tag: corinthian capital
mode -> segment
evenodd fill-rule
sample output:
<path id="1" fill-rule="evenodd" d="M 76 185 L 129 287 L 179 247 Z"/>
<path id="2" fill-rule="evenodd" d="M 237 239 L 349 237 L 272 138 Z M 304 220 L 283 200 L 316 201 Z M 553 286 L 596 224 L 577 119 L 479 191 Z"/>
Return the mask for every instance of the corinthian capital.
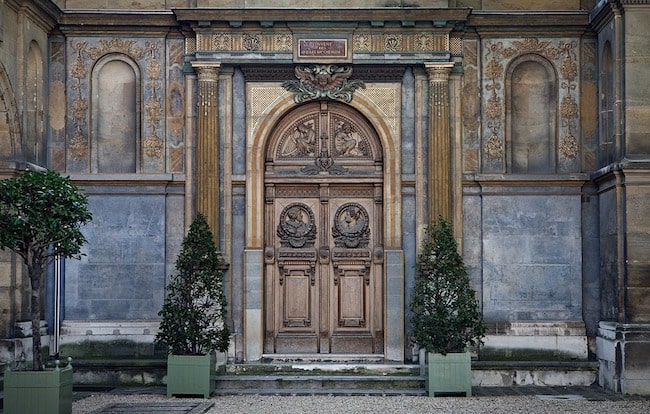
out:
<path id="1" fill-rule="evenodd" d="M 221 62 L 207 62 L 195 61 L 191 63 L 192 67 L 194 68 L 198 75 L 198 80 L 208 82 L 217 82 L 221 66 Z"/>
<path id="2" fill-rule="evenodd" d="M 454 62 L 444 62 L 438 63 L 428 62 L 424 64 L 424 65 L 430 82 L 447 82 L 449 78 L 449 75 L 454 66 Z"/>

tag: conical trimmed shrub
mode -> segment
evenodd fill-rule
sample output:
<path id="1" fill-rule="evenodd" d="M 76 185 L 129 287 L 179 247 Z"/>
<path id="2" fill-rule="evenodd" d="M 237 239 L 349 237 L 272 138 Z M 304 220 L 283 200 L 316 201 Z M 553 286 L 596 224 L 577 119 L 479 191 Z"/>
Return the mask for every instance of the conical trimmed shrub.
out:
<path id="1" fill-rule="evenodd" d="M 213 235 L 203 214 L 198 214 L 192 223 L 188 232 L 182 243 L 182 249 L 176 261 L 176 271 L 167 287 L 167 297 L 159 315 L 161 319 L 160 329 L 155 341 L 166 346 L 173 355 L 197 355 L 204 354 L 217 350 L 222 352 L 228 349 L 230 332 L 225 322 L 227 305 L 223 284 L 223 272 L 221 268 L 221 261 L 214 244 Z"/>
<path id="2" fill-rule="evenodd" d="M 410 308 L 413 313 L 411 320 L 416 341 L 420 348 L 424 348 L 429 352 L 440 353 L 444 355 L 450 352 L 465 352 L 468 347 L 480 345 L 486 329 L 482 317 L 474 289 L 471 288 L 468 274 L 454 238 L 452 225 L 440 216 L 436 222 L 427 226 L 426 237 L 416 263 L 416 272 L 415 291 Z"/>

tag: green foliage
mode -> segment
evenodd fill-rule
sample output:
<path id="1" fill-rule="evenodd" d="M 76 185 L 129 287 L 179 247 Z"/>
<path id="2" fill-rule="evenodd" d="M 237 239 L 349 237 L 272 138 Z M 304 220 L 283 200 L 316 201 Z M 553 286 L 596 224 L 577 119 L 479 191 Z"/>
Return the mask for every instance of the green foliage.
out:
<path id="1" fill-rule="evenodd" d="M 58 256 L 65 258 L 79 258 L 81 248 L 86 241 L 81 231 L 81 227 L 92 219 L 92 215 L 87 209 L 87 196 L 76 187 L 68 177 L 64 177 L 53 171 L 28 171 L 15 178 L 0 180 L 0 248 L 13 250 L 22 257 L 29 266 L 28 260 L 40 260 L 43 267 L 51 257 Z"/>
<path id="2" fill-rule="evenodd" d="M 426 238 L 417 259 L 415 290 L 411 306 L 413 314 L 411 319 L 417 344 L 430 352 L 445 354 L 451 352 L 464 352 L 467 347 L 481 344 L 486 330 L 474 291 L 471 287 L 469 278 L 455 240 L 451 224 L 440 216 L 437 222 L 429 225 L 426 230 Z"/>
<path id="3" fill-rule="evenodd" d="M 17 177 L 0 181 L 0 248 L 12 250 L 23 258 L 30 279 L 31 295 L 30 308 L 31 314 L 34 370 L 42 370 L 41 352 L 40 319 L 42 314 L 41 295 L 42 284 L 48 263 L 57 256 L 64 258 L 81 258 L 81 247 L 85 244 L 86 240 L 81 231 L 82 226 L 92 220 L 92 214 L 87 210 L 88 199 L 68 177 L 64 177 L 53 171 L 27 171 Z"/>
<path id="4" fill-rule="evenodd" d="M 199 214 L 194 220 L 182 244 L 182 249 L 176 261 L 176 274 L 172 276 L 163 308 L 159 313 L 161 320 L 160 329 L 155 341 L 168 347 L 171 353 L 178 355 L 201 355 L 215 350 L 226 351 L 229 344 L 229 330 L 225 323 L 226 315 L 226 300 L 223 287 L 223 273 L 220 259 L 215 247 L 212 233 L 204 216 Z"/>

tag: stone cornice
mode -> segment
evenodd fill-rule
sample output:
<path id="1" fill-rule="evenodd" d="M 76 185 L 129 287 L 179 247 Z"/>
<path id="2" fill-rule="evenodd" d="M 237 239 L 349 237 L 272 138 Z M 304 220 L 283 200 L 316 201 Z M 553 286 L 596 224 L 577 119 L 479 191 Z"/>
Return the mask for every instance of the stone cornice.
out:
<path id="1" fill-rule="evenodd" d="M 58 20 L 62 14 L 62 12 L 53 2 L 44 0 L 7 0 L 5 3 L 14 10 L 18 12 L 24 12 L 30 20 L 34 22 L 40 27 L 47 32 L 53 29 L 56 25 Z"/>
<path id="2" fill-rule="evenodd" d="M 65 173 L 77 184 L 86 187 L 86 192 L 91 193 L 97 192 L 104 193 L 108 192 L 107 186 L 115 186 L 114 191 L 143 193 L 145 187 L 151 192 L 160 193 L 162 186 L 164 192 L 172 186 L 176 186 L 183 187 L 185 180 L 185 174 L 95 174 Z M 96 185 L 96 191 L 89 188 L 95 188 Z M 117 190 L 118 187 L 123 189 Z"/>
<path id="3" fill-rule="evenodd" d="M 297 8 L 293 9 L 287 8 L 211 8 L 207 9 L 189 8 L 179 8 L 173 10 L 179 22 L 195 23 L 203 26 L 221 22 L 236 26 L 244 22 L 258 22 L 267 27 L 275 22 L 303 22 L 307 23 L 322 22 L 331 25 L 346 22 L 362 22 L 376 26 L 383 26 L 390 22 L 397 23 L 403 26 L 410 26 L 417 24 L 445 25 L 449 22 L 461 22 L 466 20 L 471 10 L 467 8 L 425 8 L 412 8 Z"/>
<path id="4" fill-rule="evenodd" d="M 136 32 L 167 31 L 172 27 L 178 27 L 179 25 L 171 11 L 151 12 L 144 13 L 140 12 L 110 11 L 68 11 L 63 14 L 59 20 L 60 28 L 62 32 L 67 33 L 77 31 L 89 32 L 98 31 L 103 33 L 110 32 Z"/>
<path id="5" fill-rule="evenodd" d="M 619 3 L 624 6 L 629 5 L 650 5 L 650 0 L 618 0 Z"/>
<path id="6" fill-rule="evenodd" d="M 501 32 L 510 34 L 524 31 L 528 34 L 533 33 L 543 33 L 547 35 L 554 33 L 560 33 L 564 35 L 568 32 L 574 32 L 581 33 L 589 30 L 590 19 L 588 11 L 568 11 L 556 12 L 552 11 L 540 12 L 533 12 L 529 11 L 523 12 L 497 12 L 473 11 L 468 19 L 467 26 L 473 28 L 479 33 L 496 33 Z"/>

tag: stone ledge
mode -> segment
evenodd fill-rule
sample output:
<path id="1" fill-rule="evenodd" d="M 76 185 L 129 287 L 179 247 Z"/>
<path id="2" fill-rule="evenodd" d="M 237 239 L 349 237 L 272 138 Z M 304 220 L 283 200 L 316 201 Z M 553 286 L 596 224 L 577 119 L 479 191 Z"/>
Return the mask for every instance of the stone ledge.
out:
<path id="1" fill-rule="evenodd" d="M 482 359 L 491 360 L 530 361 L 559 360 L 563 360 L 567 361 L 576 360 L 586 361 L 588 357 L 587 337 L 582 335 L 569 336 L 547 335 L 487 335 L 484 340 L 484 345 L 481 349 L 480 354 Z"/>
<path id="2" fill-rule="evenodd" d="M 71 336 L 83 337 L 91 341 L 93 336 L 104 336 L 108 335 L 112 336 L 121 335 L 136 335 L 155 336 L 159 328 L 159 321 L 64 321 L 61 326 L 61 333 L 62 337 Z"/>
<path id="3" fill-rule="evenodd" d="M 487 321 L 488 333 L 492 335 L 521 336 L 582 336 L 586 335 L 586 330 L 584 322 L 580 321 Z"/>

